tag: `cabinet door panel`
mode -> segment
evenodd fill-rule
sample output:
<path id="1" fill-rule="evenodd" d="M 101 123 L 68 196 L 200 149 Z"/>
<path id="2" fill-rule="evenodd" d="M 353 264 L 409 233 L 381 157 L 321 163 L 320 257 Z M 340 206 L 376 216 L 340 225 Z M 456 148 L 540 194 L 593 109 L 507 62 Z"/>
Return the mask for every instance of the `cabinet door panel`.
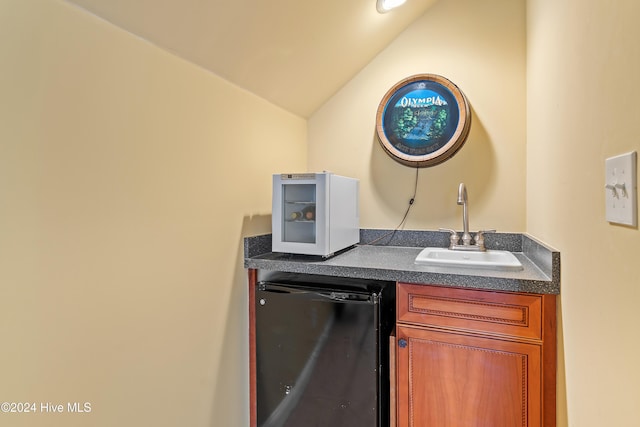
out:
<path id="1" fill-rule="evenodd" d="M 398 426 L 425 427 L 514 427 L 518 426 L 539 427 L 541 411 L 540 395 L 541 377 L 540 370 L 541 350 L 539 345 L 451 333 L 445 333 L 429 329 L 397 326 L 397 358 Z"/>

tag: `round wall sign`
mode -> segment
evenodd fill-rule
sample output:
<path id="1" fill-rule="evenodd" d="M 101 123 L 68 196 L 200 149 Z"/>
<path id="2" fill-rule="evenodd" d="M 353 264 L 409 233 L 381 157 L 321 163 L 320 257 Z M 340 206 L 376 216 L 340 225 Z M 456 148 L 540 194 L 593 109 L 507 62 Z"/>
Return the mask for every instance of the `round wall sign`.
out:
<path id="1" fill-rule="evenodd" d="M 386 93 L 377 110 L 376 127 L 379 140 L 386 152 L 397 161 L 403 164 L 416 167 L 428 167 L 436 165 L 452 157 L 463 145 L 468 135 L 471 123 L 471 114 L 469 105 L 465 96 L 456 85 L 442 76 L 431 74 L 421 74 L 406 78 L 395 85 Z"/>

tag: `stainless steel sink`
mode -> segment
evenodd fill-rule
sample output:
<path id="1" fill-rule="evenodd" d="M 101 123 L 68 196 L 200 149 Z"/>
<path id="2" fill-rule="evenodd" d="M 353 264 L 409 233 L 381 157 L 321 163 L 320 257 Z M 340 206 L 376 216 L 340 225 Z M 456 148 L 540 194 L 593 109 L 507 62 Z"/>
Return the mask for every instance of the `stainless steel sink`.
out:
<path id="1" fill-rule="evenodd" d="M 460 251 L 443 248 L 424 248 L 418 255 L 415 260 L 416 264 L 444 267 L 462 267 L 488 269 L 506 271 L 518 271 L 524 268 L 512 252 L 496 250 L 476 251 Z"/>

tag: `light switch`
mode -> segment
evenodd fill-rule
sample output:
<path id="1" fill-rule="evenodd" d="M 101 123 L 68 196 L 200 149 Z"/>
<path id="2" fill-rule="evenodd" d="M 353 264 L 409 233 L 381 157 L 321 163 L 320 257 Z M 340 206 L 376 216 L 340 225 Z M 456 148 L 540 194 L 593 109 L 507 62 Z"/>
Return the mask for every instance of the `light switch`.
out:
<path id="1" fill-rule="evenodd" d="M 605 163 L 606 175 L 605 180 L 606 202 L 606 218 L 608 222 L 632 226 L 637 226 L 637 156 L 636 151 L 624 154 L 606 159 Z"/>

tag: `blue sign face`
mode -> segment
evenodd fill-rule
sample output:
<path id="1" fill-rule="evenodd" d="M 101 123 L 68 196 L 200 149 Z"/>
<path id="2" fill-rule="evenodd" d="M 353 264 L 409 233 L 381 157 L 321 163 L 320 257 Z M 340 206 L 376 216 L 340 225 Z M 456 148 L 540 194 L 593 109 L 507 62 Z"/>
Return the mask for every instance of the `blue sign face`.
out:
<path id="1" fill-rule="evenodd" d="M 452 138 L 458 127 L 460 117 L 460 113 L 456 99 L 449 89 L 437 82 L 426 80 L 420 80 L 409 83 L 398 89 L 389 99 L 384 109 L 382 117 L 382 126 L 386 137 L 391 145 L 400 152 L 412 156 L 421 156 L 430 154 L 440 149 Z"/>

